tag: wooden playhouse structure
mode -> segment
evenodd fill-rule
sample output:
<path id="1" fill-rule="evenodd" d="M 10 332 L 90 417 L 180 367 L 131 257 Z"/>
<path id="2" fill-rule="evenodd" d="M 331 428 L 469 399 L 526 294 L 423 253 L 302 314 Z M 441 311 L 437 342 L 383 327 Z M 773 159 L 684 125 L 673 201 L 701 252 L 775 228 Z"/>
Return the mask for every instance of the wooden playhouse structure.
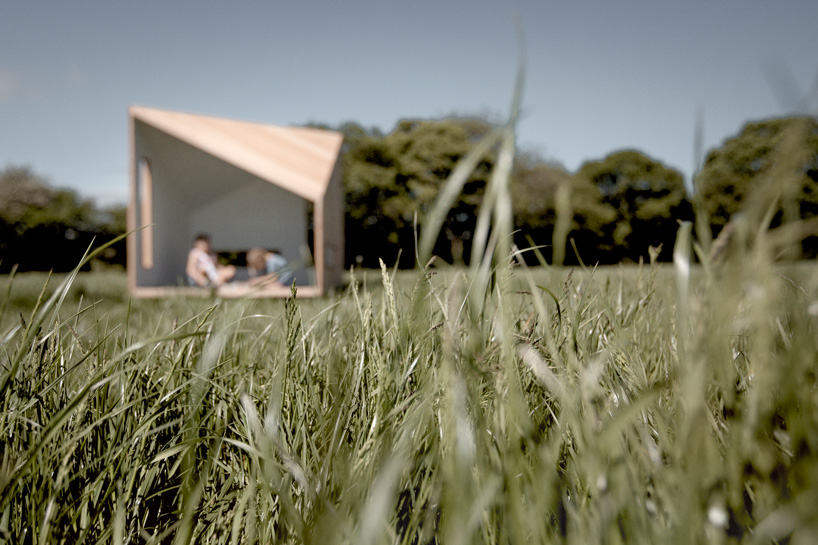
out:
<path id="1" fill-rule="evenodd" d="M 129 107 L 131 144 L 130 195 L 128 210 L 127 268 L 129 292 L 136 297 L 161 297 L 179 294 L 207 294 L 208 289 L 187 287 L 184 282 L 186 257 L 196 234 L 208 233 L 215 251 L 240 252 L 255 246 L 280 249 L 293 266 L 299 296 L 321 296 L 329 288 L 340 283 L 343 270 L 343 195 L 339 155 L 344 136 L 337 132 L 308 128 L 282 127 L 138 106 Z M 252 288 L 241 282 L 241 270 L 235 282 L 220 287 L 216 294 L 226 297 L 287 297 L 291 290 L 279 285 Z"/>

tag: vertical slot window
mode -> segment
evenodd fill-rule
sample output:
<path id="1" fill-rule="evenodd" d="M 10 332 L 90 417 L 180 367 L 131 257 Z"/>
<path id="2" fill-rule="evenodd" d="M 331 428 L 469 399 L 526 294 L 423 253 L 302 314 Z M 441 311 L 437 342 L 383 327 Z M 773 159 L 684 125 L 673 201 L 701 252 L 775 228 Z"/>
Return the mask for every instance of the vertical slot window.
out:
<path id="1" fill-rule="evenodd" d="M 145 269 L 152 269 L 154 264 L 153 231 L 152 196 L 152 178 L 150 166 L 147 160 L 143 158 L 139 161 L 138 170 L 139 214 L 139 221 L 141 245 L 141 266 Z"/>

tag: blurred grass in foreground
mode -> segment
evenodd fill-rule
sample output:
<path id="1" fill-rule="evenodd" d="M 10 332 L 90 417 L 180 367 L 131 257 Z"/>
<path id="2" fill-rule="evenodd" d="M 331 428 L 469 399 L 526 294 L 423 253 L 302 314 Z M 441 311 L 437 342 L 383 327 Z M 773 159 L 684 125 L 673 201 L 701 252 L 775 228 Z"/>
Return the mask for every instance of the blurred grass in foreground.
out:
<path id="1" fill-rule="evenodd" d="M 116 274 L 77 276 L 61 304 L 19 315 L 45 278 L 24 274 L 13 280 L 1 317 L 3 410 L 0 414 L 0 537 L 10 543 L 65 542 L 351 543 L 648 542 L 808 542 L 818 531 L 818 389 L 818 278 L 815 263 L 776 267 L 756 253 L 736 254 L 710 274 L 693 270 L 684 325 L 676 322 L 680 293 L 668 266 L 619 267 L 597 270 L 513 269 L 507 292 L 492 291 L 483 312 L 471 307 L 469 273 L 458 270 L 356 274 L 348 291 L 328 301 L 123 300 L 124 279 Z M 513 318 L 510 332 L 500 325 L 501 312 Z"/>

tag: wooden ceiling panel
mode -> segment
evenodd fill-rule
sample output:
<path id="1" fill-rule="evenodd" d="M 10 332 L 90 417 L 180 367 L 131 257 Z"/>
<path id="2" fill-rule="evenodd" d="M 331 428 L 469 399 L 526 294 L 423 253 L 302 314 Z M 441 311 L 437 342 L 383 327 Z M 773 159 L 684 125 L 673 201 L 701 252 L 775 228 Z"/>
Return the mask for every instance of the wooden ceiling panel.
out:
<path id="1" fill-rule="evenodd" d="M 340 151 L 343 135 L 337 132 L 319 129 L 275 126 L 138 106 L 132 106 L 129 110 L 131 117 L 164 132 L 205 152 L 314 203 L 324 196 Z"/>

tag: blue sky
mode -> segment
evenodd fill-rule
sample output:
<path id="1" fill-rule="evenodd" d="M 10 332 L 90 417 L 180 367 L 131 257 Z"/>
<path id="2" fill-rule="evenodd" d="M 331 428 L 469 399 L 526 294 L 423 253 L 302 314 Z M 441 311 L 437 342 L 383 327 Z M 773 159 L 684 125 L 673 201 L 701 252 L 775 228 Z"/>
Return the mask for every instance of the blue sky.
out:
<path id="1" fill-rule="evenodd" d="M 732 0 L 674 2 L 646 1 L 389 1 L 168 1 L 4 0 L 0 9 L 0 167 L 29 166 L 57 186 L 72 187 L 104 204 L 126 200 L 128 177 L 127 106 L 137 104 L 285 125 L 352 121 L 390 131 L 399 118 L 488 113 L 499 118 L 508 112 L 518 55 L 513 19 L 520 18 L 527 42 L 526 82 L 519 133 L 520 147 L 564 164 L 569 170 L 623 148 L 636 148 L 689 175 L 694 161 L 694 128 L 698 109 L 704 112 L 705 148 L 717 146 L 749 120 L 785 115 L 799 109 L 797 95 L 815 89 L 818 76 L 818 4 L 815 0 L 780 1 Z"/>

